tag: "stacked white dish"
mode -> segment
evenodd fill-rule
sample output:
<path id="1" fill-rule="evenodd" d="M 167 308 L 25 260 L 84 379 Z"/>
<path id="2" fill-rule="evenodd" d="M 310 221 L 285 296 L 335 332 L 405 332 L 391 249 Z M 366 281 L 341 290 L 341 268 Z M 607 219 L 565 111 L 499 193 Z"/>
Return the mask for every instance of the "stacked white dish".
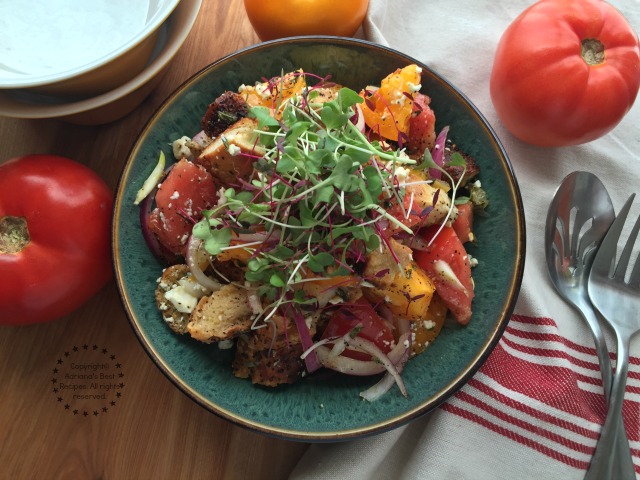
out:
<path id="1" fill-rule="evenodd" d="M 78 124 L 104 124 L 125 116 L 138 106 L 158 84 L 165 69 L 185 41 L 195 22 L 202 0 L 95 0 L 91 2 L 76 2 L 72 0 L 38 1 L 43 19 L 28 18 L 37 8 L 30 8 L 27 14 L 8 17 L 3 10 L 18 12 L 18 0 L 10 0 L 0 5 L 0 116 L 30 119 L 55 118 Z M 35 20 L 43 23 L 28 23 Z"/>

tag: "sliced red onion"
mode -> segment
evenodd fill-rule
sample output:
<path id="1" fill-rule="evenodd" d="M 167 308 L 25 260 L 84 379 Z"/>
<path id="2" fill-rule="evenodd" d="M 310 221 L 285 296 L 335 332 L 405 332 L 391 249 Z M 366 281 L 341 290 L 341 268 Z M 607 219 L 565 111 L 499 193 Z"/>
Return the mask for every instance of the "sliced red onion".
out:
<path id="1" fill-rule="evenodd" d="M 159 183 L 164 177 L 166 172 L 165 169 L 166 160 L 164 152 L 160 151 L 159 160 L 149 176 L 143 183 L 142 187 L 138 191 L 134 200 L 134 205 L 140 204 L 142 200 L 148 197 L 153 192 L 155 197 L 155 192 Z"/>
<path id="2" fill-rule="evenodd" d="M 346 374 L 357 376 L 369 376 L 381 373 L 385 371 L 385 367 L 381 363 L 373 361 L 364 361 L 354 359 L 340 355 L 336 356 L 331 356 L 331 349 L 323 345 L 319 345 L 314 350 L 317 354 L 318 359 L 322 366 Z"/>
<path id="3" fill-rule="evenodd" d="M 192 234 L 189 238 L 187 246 L 186 261 L 192 274 L 198 283 L 199 283 L 204 287 L 212 291 L 220 290 L 223 286 L 218 281 L 206 275 L 199 264 L 200 250 L 203 242 Z"/>
<path id="4" fill-rule="evenodd" d="M 305 358 L 315 350 L 320 347 L 336 340 L 336 338 L 326 338 L 312 344 L 309 348 L 305 349 L 301 355 L 300 358 L 304 360 Z"/>
<path id="5" fill-rule="evenodd" d="M 314 343 L 304 317 L 300 312 L 294 313 L 294 319 L 301 341 L 302 346 L 304 350 L 302 357 L 308 372 L 312 373 L 317 370 L 322 366 L 317 356 L 315 349 L 313 349 Z"/>
<path id="6" fill-rule="evenodd" d="M 192 143 L 193 142 L 201 147 L 205 148 L 211 141 L 210 137 L 203 131 L 205 130 L 201 130 L 200 132 L 195 135 L 192 139 Z"/>
<path id="7" fill-rule="evenodd" d="M 149 249 L 155 257 L 161 260 L 166 260 L 164 253 L 161 246 L 154 233 L 149 230 L 149 217 L 154 207 L 155 192 L 153 195 L 149 195 L 143 199 L 140 205 L 140 213 L 139 215 L 142 234 L 145 241 Z"/>
<path id="8" fill-rule="evenodd" d="M 364 115 L 360 105 L 355 103 L 354 107 L 355 113 L 349 120 L 357 127 L 360 132 L 364 134 L 366 126 L 365 125 Z"/>
<path id="9" fill-rule="evenodd" d="M 404 245 L 409 247 L 413 250 L 428 250 L 429 244 L 425 239 L 418 235 L 414 234 L 409 234 L 405 232 L 399 232 L 392 237 Z"/>
<path id="10" fill-rule="evenodd" d="M 170 253 L 161 245 L 156 236 L 149 228 L 149 217 L 155 206 L 155 199 L 159 184 L 164 180 L 175 164 L 172 164 L 165 169 L 161 179 L 143 200 L 139 203 L 140 211 L 140 215 L 139 216 L 143 237 L 149 249 L 155 257 L 165 263 L 173 263 L 175 255 Z"/>
<path id="11" fill-rule="evenodd" d="M 380 381 L 368 389 L 360 393 L 360 396 L 366 400 L 372 402 L 376 400 L 390 390 L 394 383 L 396 383 L 396 377 L 388 371 Z M 395 366 L 398 374 L 401 374 L 409 358 L 411 349 L 410 339 L 412 334 L 409 332 L 400 336 L 398 344 L 406 345 L 402 356 Z M 403 395 L 406 396 L 406 389 Z"/>
<path id="12" fill-rule="evenodd" d="M 356 335 L 358 330 L 362 328 L 362 324 L 358 323 L 357 325 L 335 341 L 330 353 L 331 357 L 339 356 L 346 348 L 349 344 L 349 340 L 355 336 L 354 331 Z"/>
<path id="13" fill-rule="evenodd" d="M 431 152 L 431 156 L 437 166 L 444 167 L 444 160 L 445 146 L 449 127 L 445 126 L 436 137 L 435 144 Z M 433 168 L 429 170 L 429 174 L 432 179 L 441 179 L 442 173 L 440 170 Z"/>
<path id="14" fill-rule="evenodd" d="M 376 361 L 368 361 L 353 359 L 343 355 L 335 356 L 331 356 L 331 349 L 325 344 L 334 342 L 338 339 L 335 338 L 331 339 L 325 339 L 313 345 L 310 351 L 315 350 L 321 365 L 339 372 L 356 376 L 369 376 L 385 372 L 385 367 L 371 351 L 364 350 L 350 340 L 349 345 L 358 349 L 375 357 Z M 377 347 L 367 340 L 362 341 L 372 345 L 386 358 L 393 364 L 397 364 L 404 353 L 406 346 L 399 343 L 386 355 L 381 352 Z"/>
<path id="15" fill-rule="evenodd" d="M 377 361 L 381 363 L 384 367 L 393 377 L 403 396 L 407 397 L 407 391 L 402 378 L 396 367 L 395 363 L 391 361 L 389 357 L 382 352 L 374 343 L 359 337 L 356 337 L 350 341 L 350 345 L 372 355 Z M 405 344 L 409 342 L 405 339 L 404 344 L 399 343 L 406 351 L 407 347 Z"/>

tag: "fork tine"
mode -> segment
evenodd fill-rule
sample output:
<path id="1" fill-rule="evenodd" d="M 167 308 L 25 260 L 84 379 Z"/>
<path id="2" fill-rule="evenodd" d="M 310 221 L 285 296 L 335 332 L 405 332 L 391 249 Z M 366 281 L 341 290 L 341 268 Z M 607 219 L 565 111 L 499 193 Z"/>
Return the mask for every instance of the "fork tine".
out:
<path id="1" fill-rule="evenodd" d="M 632 270 L 629 280 L 630 285 L 640 286 L 640 254 L 636 259 L 635 263 Z M 640 215 L 639 215 L 633 228 L 632 232 L 630 236 L 629 243 L 632 237 L 635 243 L 637 237 L 640 230 Z"/>
<path id="2" fill-rule="evenodd" d="M 600 246 L 593 264 L 592 269 L 608 276 L 612 276 L 612 268 L 615 264 L 618 241 L 622 232 L 624 225 L 635 196 L 635 194 L 632 194 L 621 209 L 607 233 Z"/>
<path id="3" fill-rule="evenodd" d="M 625 278 L 629 264 L 640 226 L 640 224 L 637 219 L 627 239 L 622 252 L 615 268 L 614 277 L 622 282 Z"/>

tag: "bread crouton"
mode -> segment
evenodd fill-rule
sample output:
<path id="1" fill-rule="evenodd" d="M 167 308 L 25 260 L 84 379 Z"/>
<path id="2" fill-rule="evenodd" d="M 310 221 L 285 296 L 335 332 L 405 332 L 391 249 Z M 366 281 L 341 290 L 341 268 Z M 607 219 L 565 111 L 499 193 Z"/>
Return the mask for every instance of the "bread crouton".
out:
<path id="1" fill-rule="evenodd" d="M 253 171 L 253 163 L 256 157 L 264 156 L 265 150 L 256 144 L 256 136 L 257 120 L 249 118 L 242 118 L 222 133 L 210 144 L 204 150 L 194 162 L 204 166 L 222 185 L 238 185 L 238 177 L 248 181 Z"/>
<path id="2" fill-rule="evenodd" d="M 186 329 L 194 339 L 207 343 L 234 338 L 241 333 L 250 331 L 253 313 L 249 303 L 247 291 L 232 284 L 227 284 L 209 296 L 201 298 L 191 317 Z"/>
<path id="3" fill-rule="evenodd" d="M 275 316 L 267 322 L 265 327 L 254 330 L 249 334 L 240 336 L 237 341 L 237 347 L 233 365 L 233 374 L 240 378 L 250 378 L 252 383 L 272 387 L 282 384 L 288 384 L 295 383 L 304 374 L 304 362 L 300 357 L 304 351 L 294 322 L 281 316 Z M 285 322 L 288 324 L 285 332 Z"/>
<path id="4" fill-rule="evenodd" d="M 191 314 L 187 312 L 180 312 L 166 297 L 167 292 L 176 287 L 179 280 L 185 277 L 189 274 L 189 266 L 179 264 L 170 266 L 164 270 L 156 289 L 155 296 L 156 304 L 161 313 L 164 320 L 167 324 L 175 333 L 182 334 L 186 333 L 186 329 Z"/>
<path id="5" fill-rule="evenodd" d="M 363 276 L 368 282 L 379 288 L 384 288 L 388 286 L 392 283 L 398 272 L 402 272 L 413 260 L 412 252 L 411 248 L 400 243 L 391 237 L 389 243 L 393 252 L 393 254 L 386 244 L 383 245 L 382 250 L 376 249 L 369 254 Z"/>

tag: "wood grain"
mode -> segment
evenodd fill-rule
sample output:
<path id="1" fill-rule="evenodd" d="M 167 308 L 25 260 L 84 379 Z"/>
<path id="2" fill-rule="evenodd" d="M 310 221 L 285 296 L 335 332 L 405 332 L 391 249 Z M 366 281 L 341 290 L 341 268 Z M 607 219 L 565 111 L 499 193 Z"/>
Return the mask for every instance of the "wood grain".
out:
<path id="1" fill-rule="evenodd" d="M 156 368 L 134 335 L 119 300 L 115 283 L 111 282 L 83 307 L 67 317 L 48 324 L 25 327 L 0 327 L 0 478 L 95 479 L 159 478 L 258 479 L 285 478 L 306 448 L 306 444 L 269 438 L 234 425 L 208 412 L 185 396 Z M 102 126 L 77 126 L 54 120 L 25 120 L 0 118 L 1 162 L 20 155 L 32 153 L 51 153 L 73 158 L 91 167 L 114 189 L 130 148 L 141 129 L 166 97 L 191 75 L 215 60 L 258 41 L 246 17 L 242 0 L 205 0 L 193 30 L 158 86 L 139 108 L 121 120 Z M 78 358 L 99 358 L 102 348 L 115 356 L 123 374 L 121 396 L 115 406 L 97 416 L 76 414 L 64 408 L 53 391 L 52 378 L 60 360 L 76 346 L 81 350 L 86 345 L 91 350 L 94 345 L 100 350 Z"/>

